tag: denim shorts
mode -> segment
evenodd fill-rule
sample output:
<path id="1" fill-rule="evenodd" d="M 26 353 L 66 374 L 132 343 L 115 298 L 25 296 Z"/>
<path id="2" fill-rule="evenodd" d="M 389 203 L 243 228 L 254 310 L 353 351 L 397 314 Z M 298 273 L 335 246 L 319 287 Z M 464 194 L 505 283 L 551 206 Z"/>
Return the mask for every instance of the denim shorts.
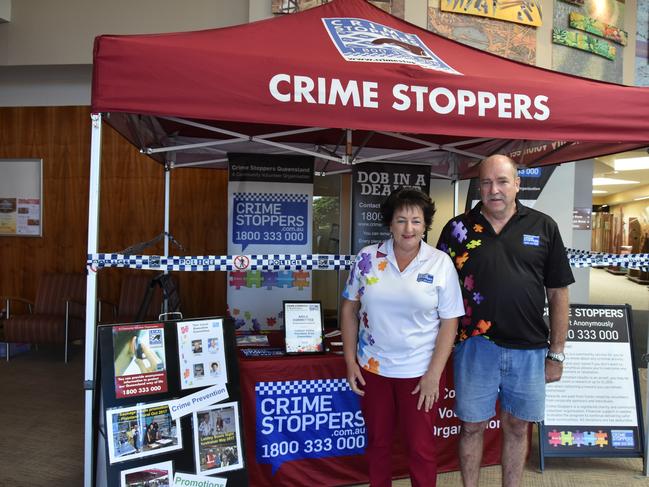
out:
<path id="1" fill-rule="evenodd" d="M 488 420 L 495 415 L 496 399 L 499 399 L 501 411 L 506 411 L 517 418 L 530 422 L 536 422 L 544 420 L 545 400 L 545 359 L 548 349 L 514 349 L 502 347 L 483 337 L 477 336 L 468 339 L 456 345 L 454 352 L 455 412 L 463 422 L 480 422 Z"/>

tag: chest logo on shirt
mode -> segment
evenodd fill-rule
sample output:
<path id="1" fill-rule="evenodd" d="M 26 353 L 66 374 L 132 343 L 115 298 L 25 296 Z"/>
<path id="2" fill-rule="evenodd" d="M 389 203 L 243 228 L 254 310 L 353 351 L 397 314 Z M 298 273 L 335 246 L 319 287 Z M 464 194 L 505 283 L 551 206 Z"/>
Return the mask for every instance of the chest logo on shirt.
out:
<path id="1" fill-rule="evenodd" d="M 524 234 L 523 237 L 523 244 L 527 246 L 539 246 L 540 244 L 540 239 L 538 235 L 530 235 Z"/>
<path id="2" fill-rule="evenodd" d="M 429 284 L 433 284 L 434 277 L 432 274 L 424 273 L 420 273 L 417 277 L 417 282 L 424 282 Z"/>

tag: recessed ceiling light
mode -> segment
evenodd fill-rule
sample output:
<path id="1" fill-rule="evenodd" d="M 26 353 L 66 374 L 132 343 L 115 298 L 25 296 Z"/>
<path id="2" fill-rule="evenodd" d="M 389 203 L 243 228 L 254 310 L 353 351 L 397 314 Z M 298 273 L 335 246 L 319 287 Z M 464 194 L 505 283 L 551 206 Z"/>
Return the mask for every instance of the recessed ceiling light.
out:
<path id="1" fill-rule="evenodd" d="M 605 194 L 609 192 L 605 190 L 604 190 L 592 190 L 592 193 L 595 194 Z"/>
<path id="2" fill-rule="evenodd" d="M 649 196 L 644 196 L 642 197 L 634 198 L 634 201 L 638 201 L 642 200 L 649 199 Z"/>
<path id="3" fill-rule="evenodd" d="M 617 171 L 621 171 L 640 170 L 649 169 L 649 157 L 635 157 L 637 158 L 615 159 L 614 162 L 614 169 Z"/>
<path id="4" fill-rule="evenodd" d="M 628 180 L 613 178 L 605 178 L 601 177 L 599 178 L 595 177 L 592 181 L 593 186 L 615 185 L 619 185 L 638 184 L 639 181 Z"/>

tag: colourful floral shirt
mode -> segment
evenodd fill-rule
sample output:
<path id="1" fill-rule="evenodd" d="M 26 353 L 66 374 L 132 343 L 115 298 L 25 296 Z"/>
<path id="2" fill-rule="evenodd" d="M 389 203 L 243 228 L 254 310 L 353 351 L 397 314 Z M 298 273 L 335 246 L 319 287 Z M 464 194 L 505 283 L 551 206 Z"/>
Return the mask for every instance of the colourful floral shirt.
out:
<path id="1" fill-rule="evenodd" d="M 378 244 L 370 245 L 361 250 L 352 266 L 343 297 L 352 301 L 360 301 L 357 357 L 360 365 L 367 370 L 385 377 L 410 378 L 422 376 L 430 365 L 441 320 L 462 316 L 464 312 L 461 292 L 456 271 L 449 256 L 422 241 L 418 254 L 403 272 L 399 271 L 393 248 L 393 241 L 389 240 Z"/>

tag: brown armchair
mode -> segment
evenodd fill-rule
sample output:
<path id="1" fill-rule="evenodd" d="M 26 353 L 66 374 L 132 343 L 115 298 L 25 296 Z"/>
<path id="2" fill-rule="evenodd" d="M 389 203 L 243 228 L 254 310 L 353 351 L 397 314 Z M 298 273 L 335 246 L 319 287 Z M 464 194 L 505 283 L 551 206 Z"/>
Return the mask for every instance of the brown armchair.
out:
<path id="1" fill-rule="evenodd" d="M 9 360 L 9 343 L 54 344 L 64 344 L 64 357 L 66 364 L 68 360 L 68 345 L 70 341 L 85 337 L 85 314 L 86 276 L 82 274 L 45 274 L 40 281 L 33 306 L 22 298 L 5 298 L 5 304 L 6 316 L 2 323 L 4 331 L 4 339 L 7 343 L 7 360 Z M 28 303 L 28 313 L 15 314 L 11 311 L 18 302 Z"/>

